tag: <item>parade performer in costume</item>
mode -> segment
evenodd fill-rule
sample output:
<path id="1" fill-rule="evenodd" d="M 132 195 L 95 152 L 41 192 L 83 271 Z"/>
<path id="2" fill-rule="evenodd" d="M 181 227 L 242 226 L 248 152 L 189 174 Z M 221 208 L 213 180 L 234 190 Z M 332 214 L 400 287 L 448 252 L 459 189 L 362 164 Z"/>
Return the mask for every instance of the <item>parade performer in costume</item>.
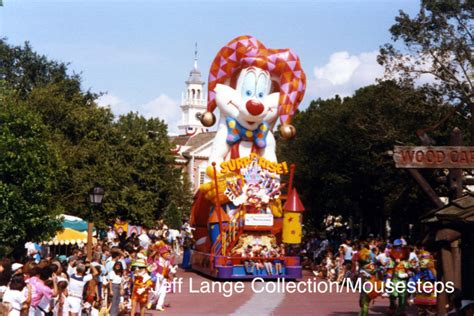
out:
<path id="1" fill-rule="evenodd" d="M 134 274 L 133 289 L 131 301 L 132 302 L 131 311 L 131 315 L 135 315 L 137 304 L 140 304 L 140 315 L 144 316 L 145 314 L 146 305 L 148 301 L 149 295 L 150 290 L 152 289 L 153 283 L 150 276 L 147 272 L 147 266 L 145 260 L 141 259 L 137 259 L 137 261 L 131 265 L 134 269 L 135 267 Z"/>
<path id="2" fill-rule="evenodd" d="M 390 252 L 390 256 L 391 260 L 387 268 L 386 279 L 386 288 L 391 288 L 389 314 L 394 315 L 405 315 L 405 311 L 407 299 L 407 283 L 411 275 L 412 275 L 411 266 L 408 261 L 408 250 L 400 239 L 396 239 L 393 244 L 393 247 Z"/>
<path id="3" fill-rule="evenodd" d="M 436 306 L 437 302 L 436 293 L 433 289 L 430 291 L 423 291 L 424 288 L 429 288 L 423 285 L 424 284 L 429 283 L 433 284 L 436 280 L 436 271 L 434 268 L 434 264 L 433 259 L 430 253 L 424 250 L 420 255 L 419 267 L 419 271 L 415 274 L 412 280 L 414 282 L 418 282 L 419 279 L 422 285 L 420 288 L 422 291 L 415 294 L 414 303 L 418 308 L 418 316 L 427 316 L 436 315 Z"/>
<path id="4" fill-rule="evenodd" d="M 167 293 L 170 287 L 171 279 L 172 274 L 176 273 L 177 267 L 172 265 L 170 260 L 171 258 L 170 250 L 168 246 L 162 246 L 159 251 L 159 255 L 153 264 L 152 268 L 156 279 L 155 287 L 151 294 L 148 304 L 149 309 L 156 303 L 156 309 L 160 311 L 164 311 L 164 301 Z"/>
<path id="5" fill-rule="evenodd" d="M 360 268 L 359 275 L 362 280 L 362 284 L 369 281 L 372 285 L 372 289 L 363 288 L 360 294 L 359 304 L 361 309 L 358 316 L 367 316 L 370 302 L 379 296 L 380 289 L 382 288 L 381 282 L 378 278 L 378 274 L 379 270 L 372 257 L 369 249 L 363 247 L 358 253 L 358 260 Z"/>

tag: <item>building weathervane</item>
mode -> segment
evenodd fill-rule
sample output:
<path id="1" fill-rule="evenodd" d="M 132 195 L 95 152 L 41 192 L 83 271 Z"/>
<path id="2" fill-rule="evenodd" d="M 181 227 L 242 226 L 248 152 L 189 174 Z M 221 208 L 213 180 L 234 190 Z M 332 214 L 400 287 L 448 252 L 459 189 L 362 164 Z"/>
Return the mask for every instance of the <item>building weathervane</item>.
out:
<path id="1" fill-rule="evenodd" d="M 197 42 L 195 42 L 195 50 L 194 55 L 195 53 L 194 64 L 194 69 L 197 70 L 197 57 L 198 49 Z"/>

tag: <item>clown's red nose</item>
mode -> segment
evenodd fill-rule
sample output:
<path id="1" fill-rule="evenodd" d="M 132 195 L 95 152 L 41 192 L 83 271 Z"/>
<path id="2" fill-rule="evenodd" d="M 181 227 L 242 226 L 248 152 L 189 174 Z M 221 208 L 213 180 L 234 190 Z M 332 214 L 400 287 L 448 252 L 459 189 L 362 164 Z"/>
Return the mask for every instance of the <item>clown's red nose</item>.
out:
<path id="1" fill-rule="evenodd" d="M 248 100 L 246 104 L 246 107 L 249 113 L 255 116 L 259 115 L 260 114 L 264 111 L 264 108 L 263 104 L 257 101 L 253 100 Z"/>

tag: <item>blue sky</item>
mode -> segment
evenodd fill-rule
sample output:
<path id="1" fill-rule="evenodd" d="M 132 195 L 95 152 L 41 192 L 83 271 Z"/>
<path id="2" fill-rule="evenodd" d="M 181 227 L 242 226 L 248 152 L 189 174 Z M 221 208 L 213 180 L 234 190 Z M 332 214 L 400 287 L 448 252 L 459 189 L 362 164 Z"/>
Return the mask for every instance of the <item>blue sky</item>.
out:
<path id="1" fill-rule="evenodd" d="M 28 40 L 35 50 L 53 59 L 71 63 L 70 69 L 82 73 L 84 89 L 109 93 L 100 100 L 101 104 L 110 104 L 114 112 L 118 114 L 133 110 L 147 116 L 157 116 L 168 121 L 171 132 L 175 132 L 180 117 L 179 106 L 181 94 L 185 87 L 184 83 L 192 67 L 194 55 L 194 43 L 198 42 L 199 67 L 206 82 L 210 63 L 219 49 L 236 36 L 246 34 L 255 36 L 269 48 L 291 48 L 299 55 L 308 79 L 308 90 L 300 107 L 305 108 L 312 99 L 330 97 L 337 93 L 341 95 L 350 95 L 356 88 L 372 83 L 383 71 L 375 62 L 378 47 L 391 40 L 389 30 L 400 8 L 412 16 L 419 10 L 419 2 L 412 0 L 387 1 L 381 0 L 312 1 L 308 0 L 285 1 L 279 0 L 267 1 L 191 1 L 177 0 L 173 1 L 65 0 L 3 0 L 3 5 L 0 9 L 0 36 L 7 37 L 9 44 L 21 44 Z"/>

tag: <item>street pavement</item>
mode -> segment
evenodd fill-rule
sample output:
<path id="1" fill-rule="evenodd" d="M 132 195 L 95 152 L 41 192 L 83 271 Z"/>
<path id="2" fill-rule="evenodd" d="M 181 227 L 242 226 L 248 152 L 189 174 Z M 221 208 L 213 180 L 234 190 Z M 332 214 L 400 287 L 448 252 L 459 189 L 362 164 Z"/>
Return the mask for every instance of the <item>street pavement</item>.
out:
<path id="1" fill-rule="evenodd" d="M 182 279 L 181 289 L 177 284 L 175 288 L 175 293 L 169 293 L 166 298 L 166 303 L 170 305 L 164 312 L 152 311 L 147 311 L 147 315 L 254 315 L 326 315 L 357 316 L 359 311 L 358 300 L 358 294 L 345 292 L 339 293 L 310 293 L 306 291 L 302 293 L 282 293 L 278 290 L 274 293 L 268 293 L 262 283 L 255 283 L 252 289 L 251 281 L 243 281 L 242 293 L 235 293 L 226 292 L 222 288 L 220 292 L 217 286 L 224 286 L 223 282 L 214 281 L 214 293 L 211 288 L 213 280 L 194 272 L 180 270 L 176 276 Z M 378 298 L 370 306 L 369 315 L 386 315 L 388 310 L 388 299 Z M 310 271 L 305 271 L 302 283 L 314 278 Z M 416 310 L 413 306 L 407 309 L 407 315 L 416 315 Z M 227 290 L 236 284 L 235 280 L 232 284 L 226 284 Z M 274 285 L 266 284 L 271 292 Z M 225 298 L 224 293 L 231 296 Z M 261 291 L 263 293 L 255 293 Z"/>

